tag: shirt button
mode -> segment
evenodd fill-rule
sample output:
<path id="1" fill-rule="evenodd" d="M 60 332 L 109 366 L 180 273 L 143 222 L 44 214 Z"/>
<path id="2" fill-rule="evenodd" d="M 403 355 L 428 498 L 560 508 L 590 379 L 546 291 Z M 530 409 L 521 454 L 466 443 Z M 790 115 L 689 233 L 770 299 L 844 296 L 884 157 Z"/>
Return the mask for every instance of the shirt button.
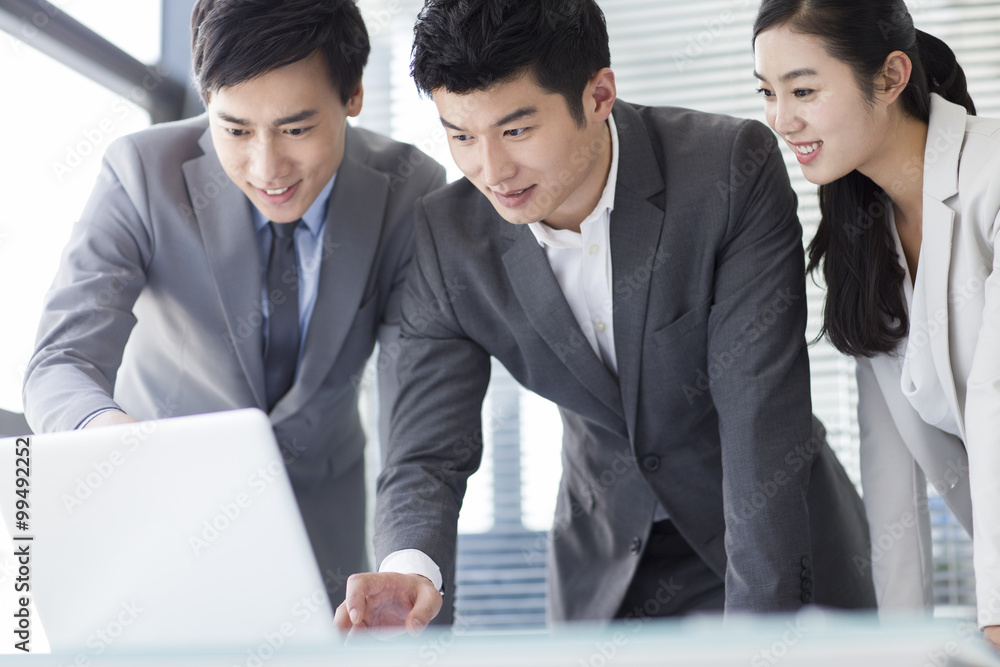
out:
<path id="1" fill-rule="evenodd" d="M 639 537 L 634 537 L 631 543 L 629 551 L 633 555 L 638 555 L 641 549 L 642 541 Z"/>
<path id="2" fill-rule="evenodd" d="M 658 470 L 660 466 L 660 458 L 655 455 L 649 455 L 644 457 L 642 461 L 642 465 L 645 470 L 650 472 L 654 472 Z"/>
<path id="3" fill-rule="evenodd" d="M 595 324 L 595 329 L 599 332 L 604 332 L 606 328 L 606 326 L 604 322 L 600 320 L 598 320 Z"/>
<path id="4" fill-rule="evenodd" d="M 588 251 L 589 255 L 594 256 L 598 254 L 600 249 L 599 250 L 599 245 L 593 244 L 589 246 Z"/>

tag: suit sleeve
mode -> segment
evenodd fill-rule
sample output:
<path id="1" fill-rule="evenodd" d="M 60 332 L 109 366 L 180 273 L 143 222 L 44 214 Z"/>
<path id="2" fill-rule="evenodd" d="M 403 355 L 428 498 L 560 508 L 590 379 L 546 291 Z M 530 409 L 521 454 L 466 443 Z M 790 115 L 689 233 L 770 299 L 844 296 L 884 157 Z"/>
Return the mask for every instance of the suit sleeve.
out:
<path id="1" fill-rule="evenodd" d="M 865 508 L 870 530 L 872 550 L 870 565 L 880 613 L 933 608 L 932 571 L 932 545 L 927 500 L 927 483 L 924 473 L 912 456 L 896 426 L 876 378 L 870 360 L 860 357 L 857 361 L 858 419 L 860 431 L 860 465 Z"/>
<path id="2" fill-rule="evenodd" d="M 74 226 L 53 283 L 45 298 L 34 350 L 25 374 L 23 400 L 27 419 L 34 432 L 44 432 L 73 429 L 95 411 L 119 408 L 112 398 L 117 374 L 126 342 L 136 322 L 132 308 L 146 282 L 146 269 L 152 255 L 153 239 L 139 203 L 147 201 L 140 157 L 133 144 L 126 139 L 117 141 L 108 149 L 95 187 L 79 221 Z"/>
<path id="3" fill-rule="evenodd" d="M 813 436 L 808 359 L 804 336 L 806 313 L 804 258 L 795 197 L 773 136 L 762 124 L 747 120 L 735 136 L 727 183 L 720 182 L 717 190 L 728 195 L 729 227 L 716 254 L 714 300 L 709 314 L 708 359 L 719 361 L 717 372 L 711 373 L 710 389 L 719 417 L 726 529 L 725 544 L 728 561 L 726 579 L 726 611 L 791 611 L 812 600 L 811 585 L 803 584 L 813 569 L 806 493 L 813 458 L 823 444 Z M 738 512 L 738 508 L 753 507 L 753 512 Z"/>
<path id="4" fill-rule="evenodd" d="M 966 436 L 972 501 L 974 562 L 979 626 L 1000 625 L 1000 521 L 996 513 L 1000 503 L 1000 400 L 1000 258 L 995 249 L 997 236 L 1000 231 L 1000 214 L 996 214 L 989 233 L 989 240 L 993 249 L 992 271 L 984 283 L 985 306 L 967 386 L 965 412 Z"/>
<path id="5" fill-rule="evenodd" d="M 401 318 L 400 314 L 406 283 L 406 277 L 412 261 L 412 254 L 415 199 L 444 186 L 445 182 L 445 169 L 431 160 L 432 167 L 417 173 L 424 176 L 419 184 L 407 191 L 407 197 L 413 199 L 414 203 L 407 206 L 400 233 L 401 242 L 383 318 L 378 331 L 379 350 L 377 364 L 379 407 L 379 437 L 383 460 L 387 451 L 392 409 L 397 399 L 399 387 L 397 365 L 400 352 L 399 338 Z"/>
<path id="6" fill-rule="evenodd" d="M 399 363 L 400 390 L 393 415 L 385 467 L 378 479 L 374 543 L 377 563 L 390 553 L 412 548 L 427 554 L 441 569 L 446 590 L 450 588 L 454 570 L 458 516 L 469 476 L 479 468 L 483 450 L 482 406 L 490 376 L 490 354 L 465 336 L 452 308 L 455 300 L 470 297 L 465 290 L 443 280 L 438 261 L 438 252 L 422 202 L 417 202 L 414 258 L 403 297 Z"/>

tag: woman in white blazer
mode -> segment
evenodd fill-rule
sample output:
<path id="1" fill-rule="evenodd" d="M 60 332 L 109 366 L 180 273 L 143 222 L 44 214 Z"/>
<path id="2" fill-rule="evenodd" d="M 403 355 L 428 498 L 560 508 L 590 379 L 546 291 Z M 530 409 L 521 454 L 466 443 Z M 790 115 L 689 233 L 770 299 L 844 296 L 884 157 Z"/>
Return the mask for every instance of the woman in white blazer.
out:
<path id="1" fill-rule="evenodd" d="M 810 270 L 822 267 L 828 288 L 823 330 L 838 349 L 857 358 L 862 483 L 872 539 L 872 560 L 857 563 L 859 568 L 871 567 L 881 610 L 932 608 L 933 567 L 926 490 L 929 480 L 973 538 L 979 624 L 992 642 L 1000 644 L 1000 466 L 1000 275 L 994 248 L 1000 224 L 1000 120 L 977 118 L 955 55 L 942 41 L 916 30 L 903 0 L 764 0 L 754 28 L 755 69 L 770 126 L 792 148 L 806 178 L 820 186 L 821 222 L 809 249 Z"/>

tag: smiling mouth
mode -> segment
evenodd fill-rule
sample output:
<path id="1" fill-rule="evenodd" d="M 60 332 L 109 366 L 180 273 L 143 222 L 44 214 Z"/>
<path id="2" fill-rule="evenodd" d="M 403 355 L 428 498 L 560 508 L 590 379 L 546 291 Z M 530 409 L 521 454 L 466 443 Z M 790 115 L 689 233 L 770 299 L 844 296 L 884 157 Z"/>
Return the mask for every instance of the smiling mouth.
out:
<path id="1" fill-rule="evenodd" d="M 495 193 L 502 197 L 515 197 L 521 195 L 531 188 L 525 188 L 517 191 L 513 191 L 504 193 L 499 192 Z"/>
<path id="2" fill-rule="evenodd" d="M 286 192 L 291 186 L 287 187 L 273 190 L 269 189 L 264 189 L 264 192 L 269 195 L 274 196 L 280 195 Z"/>
<path id="3" fill-rule="evenodd" d="M 822 146 L 823 142 L 820 141 L 809 144 L 799 145 L 793 145 L 794 150 L 801 155 L 808 155 L 816 151 Z"/>

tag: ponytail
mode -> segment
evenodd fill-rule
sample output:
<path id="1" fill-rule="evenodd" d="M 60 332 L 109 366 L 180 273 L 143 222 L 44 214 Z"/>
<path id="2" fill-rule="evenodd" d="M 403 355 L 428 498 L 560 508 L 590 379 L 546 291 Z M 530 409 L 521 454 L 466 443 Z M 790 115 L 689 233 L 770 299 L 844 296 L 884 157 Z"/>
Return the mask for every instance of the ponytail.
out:
<path id="1" fill-rule="evenodd" d="M 916 37 L 919 55 L 928 83 L 929 91 L 940 95 L 948 101 L 965 107 L 970 115 L 976 115 L 975 107 L 968 90 L 967 79 L 952 49 L 943 41 L 917 28 Z"/>

